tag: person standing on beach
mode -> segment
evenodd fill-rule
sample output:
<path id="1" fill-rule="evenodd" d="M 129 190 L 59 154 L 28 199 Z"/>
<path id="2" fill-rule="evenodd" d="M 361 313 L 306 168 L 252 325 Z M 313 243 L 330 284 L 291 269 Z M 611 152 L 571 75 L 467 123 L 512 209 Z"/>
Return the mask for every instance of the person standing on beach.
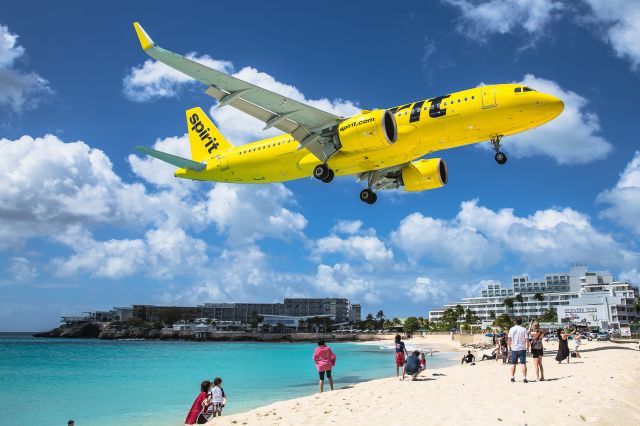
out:
<path id="1" fill-rule="evenodd" d="M 531 351 L 533 358 L 534 369 L 536 374 L 536 380 L 540 381 L 544 381 L 544 372 L 542 363 L 543 351 L 543 346 L 542 339 L 544 336 L 545 332 L 540 329 L 539 323 L 536 321 L 532 323 L 530 328 L 531 346 Z"/>
<path id="2" fill-rule="evenodd" d="M 581 344 L 582 334 L 576 329 L 573 334 L 574 352 L 576 356 L 576 358 L 581 358 L 580 354 L 579 353 L 579 348 Z"/>
<path id="3" fill-rule="evenodd" d="M 529 345 L 528 334 L 526 330 L 521 326 L 522 322 L 522 318 L 519 316 L 515 318 L 516 325 L 511 328 L 508 333 L 508 338 L 509 346 L 511 349 L 511 360 L 512 364 L 510 368 L 511 374 L 511 382 L 515 382 L 515 373 L 516 365 L 519 359 L 522 365 L 523 383 L 529 383 L 526 377 L 527 373 L 526 360 L 526 353 Z"/>
<path id="4" fill-rule="evenodd" d="M 221 386 L 223 380 L 219 377 L 216 377 L 213 382 L 213 386 L 209 389 L 208 396 L 209 406 L 207 412 L 208 416 L 211 417 L 222 416 L 222 408 L 224 407 L 226 400 L 226 396 Z"/>
<path id="5" fill-rule="evenodd" d="M 566 358 L 568 363 L 570 363 L 570 353 L 568 345 L 568 340 L 567 340 L 571 333 L 567 333 L 561 328 L 557 329 L 558 339 L 558 351 L 555 359 L 559 364 Z"/>
<path id="6" fill-rule="evenodd" d="M 324 339 L 320 338 L 318 341 L 318 345 L 314 352 L 313 359 L 316 364 L 317 370 L 319 374 L 319 390 L 322 394 L 323 390 L 324 378 L 326 373 L 332 391 L 333 389 L 332 369 L 336 362 L 336 356 L 332 351 L 330 347 L 326 346 Z"/>
<path id="7" fill-rule="evenodd" d="M 400 368 L 404 368 L 405 356 L 409 354 L 406 349 L 405 344 L 401 339 L 401 337 L 399 334 L 395 336 L 395 357 L 396 373 L 396 377 L 400 376 L 399 375 Z"/>

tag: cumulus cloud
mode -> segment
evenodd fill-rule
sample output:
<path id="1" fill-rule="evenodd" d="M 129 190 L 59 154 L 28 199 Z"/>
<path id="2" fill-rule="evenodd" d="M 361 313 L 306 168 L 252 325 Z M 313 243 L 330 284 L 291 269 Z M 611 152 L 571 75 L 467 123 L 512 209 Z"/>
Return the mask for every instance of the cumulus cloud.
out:
<path id="1" fill-rule="evenodd" d="M 141 66 L 131 68 L 130 73 L 123 78 L 123 92 L 128 99 L 135 102 L 146 102 L 162 98 L 173 97 L 177 96 L 182 89 L 196 82 L 194 79 L 160 62 L 148 58 Z M 186 57 L 216 70 L 228 73 L 232 70 L 232 66 L 231 62 L 217 60 L 213 59 L 207 55 L 198 56 L 193 52 L 186 55 Z"/>
<path id="2" fill-rule="evenodd" d="M 17 281 L 22 282 L 30 281 L 37 277 L 38 273 L 37 269 L 31 262 L 31 261 L 23 257 L 13 257 L 9 259 L 8 266 L 8 271 Z"/>
<path id="3" fill-rule="evenodd" d="M 613 149 L 612 145 L 603 137 L 599 135 L 601 128 L 599 118 L 596 113 L 587 110 L 588 100 L 584 97 L 570 90 L 564 89 L 556 82 L 527 74 L 521 83 L 542 92 L 556 96 L 564 102 L 564 110 L 557 118 L 537 128 L 503 139 L 503 144 L 507 153 L 519 158 L 541 155 L 551 158 L 559 164 L 584 164 L 605 158 Z M 491 149 L 490 144 L 482 144 L 483 149 Z"/>
<path id="4" fill-rule="evenodd" d="M 464 268 L 483 268 L 497 263 L 501 258 L 501 252 L 483 235 L 474 228 L 465 226 L 454 220 L 435 219 L 416 212 L 405 217 L 400 223 L 397 229 L 392 232 L 391 239 L 397 247 L 404 251 L 409 259 L 415 261 L 422 259 L 434 260 L 439 263 L 448 264 L 452 266 Z"/>
<path id="5" fill-rule="evenodd" d="M 401 221 L 400 225 L 392 234 L 392 241 L 414 260 L 424 259 L 456 267 L 473 268 L 482 268 L 496 263 L 505 255 L 515 256 L 521 263 L 531 267 L 562 267 L 579 258 L 590 263 L 625 268 L 635 264 L 640 258 L 638 253 L 628 250 L 609 234 L 603 233 L 594 228 L 588 216 L 569 208 L 540 210 L 528 216 L 516 216 L 513 209 L 506 208 L 495 211 L 478 205 L 477 200 L 463 202 L 459 213 L 451 220 L 436 219 L 417 213 L 411 214 Z"/>
<path id="6" fill-rule="evenodd" d="M 636 0 L 583 0 L 590 6 L 591 10 L 587 20 L 595 24 L 603 29 L 603 37 L 611 46 L 618 57 L 623 58 L 629 61 L 633 69 L 637 70 L 640 66 L 640 3 Z"/>
<path id="7" fill-rule="evenodd" d="M 339 263 L 332 266 L 322 264 L 318 266 L 316 276 L 313 283 L 314 287 L 321 293 L 329 297 L 346 297 L 354 299 L 362 300 L 366 303 L 380 303 L 380 294 L 374 282 L 365 278 L 347 263 Z"/>
<path id="8" fill-rule="evenodd" d="M 421 276 L 416 278 L 415 284 L 411 285 L 408 290 L 413 300 L 419 302 L 438 302 L 444 300 L 448 297 L 449 293 L 448 289 L 449 287 L 446 281 L 440 280 L 436 280 L 426 277 Z"/>
<path id="9" fill-rule="evenodd" d="M 533 2 L 529 0 L 490 0 L 486 1 L 468 0 L 443 0 L 443 2 L 457 8 L 460 13 L 459 22 L 456 27 L 457 31 L 475 40 L 484 40 L 492 34 L 505 34 L 519 32 L 523 32 L 534 39 L 545 33 L 546 29 L 552 20 L 558 17 L 564 7 L 561 1 L 553 0 L 538 0 Z"/>
<path id="10" fill-rule="evenodd" d="M 18 36 L 10 32 L 9 28 L 0 23 L 0 107 L 9 107 L 13 112 L 19 113 L 25 110 L 35 108 L 45 96 L 52 92 L 47 81 L 35 72 L 26 72 L 16 68 L 16 61 L 22 57 L 25 53 L 24 47 L 18 45 Z"/>
<path id="11" fill-rule="evenodd" d="M 267 237 L 285 239 L 301 235 L 308 222 L 304 216 L 286 207 L 287 204 L 293 203 L 293 193 L 282 184 L 277 184 L 261 186 L 237 185 L 218 183 L 208 193 L 206 204 L 206 216 L 208 221 L 215 224 L 219 232 L 227 235 L 229 243 L 236 246 L 253 242 L 258 239 Z"/>
<path id="12" fill-rule="evenodd" d="M 623 281 L 636 285 L 640 284 L 640 271 L 636 268 L 634 268 L 630 270 L 626 270 L 620 273 L 620 280 Z"/>
<path id="13" fill-rule="evenodd" d="M 597 196 L 597 202 L 608 204 L 610 206 L 601 213 L 601 217 L 610 219 L 631 230 L 636 234 L 640 234 L 640 192 L 640 151 L 636 151 L 634 157 L 628 164 L 614 187 L 604 191 Z"/>
<path id="14" fill-rule="evenodd" d="M 361 229 L 364 223 L 360 220 L 339 220 L 336 225 L 332 228 L 332 232 L 336 233 L 340 233 L 350 235 L 357 234 Z"/>
<path id="15" fill-rule="evenodd" d="M 103 241 L 96 241 L 87 230 L 79 226 L 72 226 L 63 234 L 59 235 L 56 239 L 74 250 L 75 254 L 67 258 L 59 258 L 54 260 L 57 276 L 73 276 L 81 272 L 86 272 L 95 277 L 110 278 L 120 278 L 140 274 L 160 279 L 169 279 L 177 276 L 193 275 L 195 271 L 203 270 L 208 260 L 206 252 L 207 247 L 204 241 L 192 238 L 181 229 L 149 229 L 142 239 L 114 239 Z"/>

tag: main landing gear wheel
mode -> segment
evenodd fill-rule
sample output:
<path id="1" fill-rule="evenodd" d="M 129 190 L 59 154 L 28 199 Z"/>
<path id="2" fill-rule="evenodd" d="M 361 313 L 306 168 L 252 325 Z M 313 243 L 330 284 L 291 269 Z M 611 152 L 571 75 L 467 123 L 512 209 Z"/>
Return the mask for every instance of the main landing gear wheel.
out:
<path id="1" fill-rule="evenodd" d="M 325 164 L 320 164 L 315 167 L 313 172 L 313 176 L 319 180 L 324 181 L 322 182 L 328 183 L 332 181 L 334 177 L 334 172 Z"/>
<path id="2" fill-rule="evenodd" d="M 362 190 L 360 193 L 360 200 L 368 204 L 373 204 L 375 203 L 377 199 L 377 195 L 370 189 L 369 188 Z"/>
<path id="3" fill-rule="evenodd" d="M 502 135 L 497 135 L 491 138 L 491 142 L 495 151 L 496 151 L 495 158 L 496 162 L 501 165 L 505 164 L 507 161 L 507 156 L 500 150 L 501 148 L 501 144 L 500 142 L 502 138 Z"/>

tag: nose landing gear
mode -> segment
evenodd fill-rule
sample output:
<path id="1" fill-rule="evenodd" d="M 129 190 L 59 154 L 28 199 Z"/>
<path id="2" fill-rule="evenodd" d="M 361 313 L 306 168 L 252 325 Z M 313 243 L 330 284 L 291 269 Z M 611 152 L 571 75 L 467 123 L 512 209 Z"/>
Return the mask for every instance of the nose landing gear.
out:
<path id="1" fill-rule="evenodd" d="M 331 182 L 334 178 L 334 171 L 325 164 L 319 164 L 314 169 L 313 176 L 319 180 L 323 182 L 327 183 Z"/>
<path id="2" fill-rule="evenodd" d="M 505 164 L 507 161 L 507 155 L 500 151 L 501 147 L 501 143 L 500 142 L 502 138 L 502 135 L 497 135 L 491 138 L 491 142 L 495 151 L 496 151 L 495 157 L 494 157 L 497 163 L 501 165 Z"/>

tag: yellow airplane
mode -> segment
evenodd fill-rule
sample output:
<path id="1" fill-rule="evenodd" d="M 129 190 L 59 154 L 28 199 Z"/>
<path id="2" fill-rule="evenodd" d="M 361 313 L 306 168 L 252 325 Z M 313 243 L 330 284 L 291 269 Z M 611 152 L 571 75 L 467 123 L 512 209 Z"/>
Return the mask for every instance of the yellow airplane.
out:
<path id="1" fill-rule="evenodd" d="M 444 186 L 448 179 L 448 169 L 442 158 L 419 159 L 431 152 L 490 140 L 496 152 L 494 160 L 503 165 L 508 159 L 501 149 L 501 138 L 539 126 L 555 118 L 563 111 L 564 105 L 560 99 L 519 84 L 487 85 L 386 109 L 363 110 L 360 114 L 346 118 L 329 113 L 254 85 L 157 46 L 136 21 L 134 27 L 142 47 L 148 55 L 205 84 L 205 93 L 218 100 L 218 107 L 232 106 L 264 122 L 265 130 L 273 127 L 283 131 L 282 135 L 235 147 L 222 135 L 202 109 L 194 108 L 186 112 L 192 160 L 144 147 L 136 147 L 139 151 L 178 167 L 175 177 L 197 180 L 237 183 L 263 183 L 280 182 L 312 176 L 328 184 L 336 176 L 355 175 L 359 181 L 367 181 L 367 186 L 360 194 L 360 200 L 372 205 L 377 199 L 376 191 L 403 187 L 404 191 L 422 191 Z"/>

